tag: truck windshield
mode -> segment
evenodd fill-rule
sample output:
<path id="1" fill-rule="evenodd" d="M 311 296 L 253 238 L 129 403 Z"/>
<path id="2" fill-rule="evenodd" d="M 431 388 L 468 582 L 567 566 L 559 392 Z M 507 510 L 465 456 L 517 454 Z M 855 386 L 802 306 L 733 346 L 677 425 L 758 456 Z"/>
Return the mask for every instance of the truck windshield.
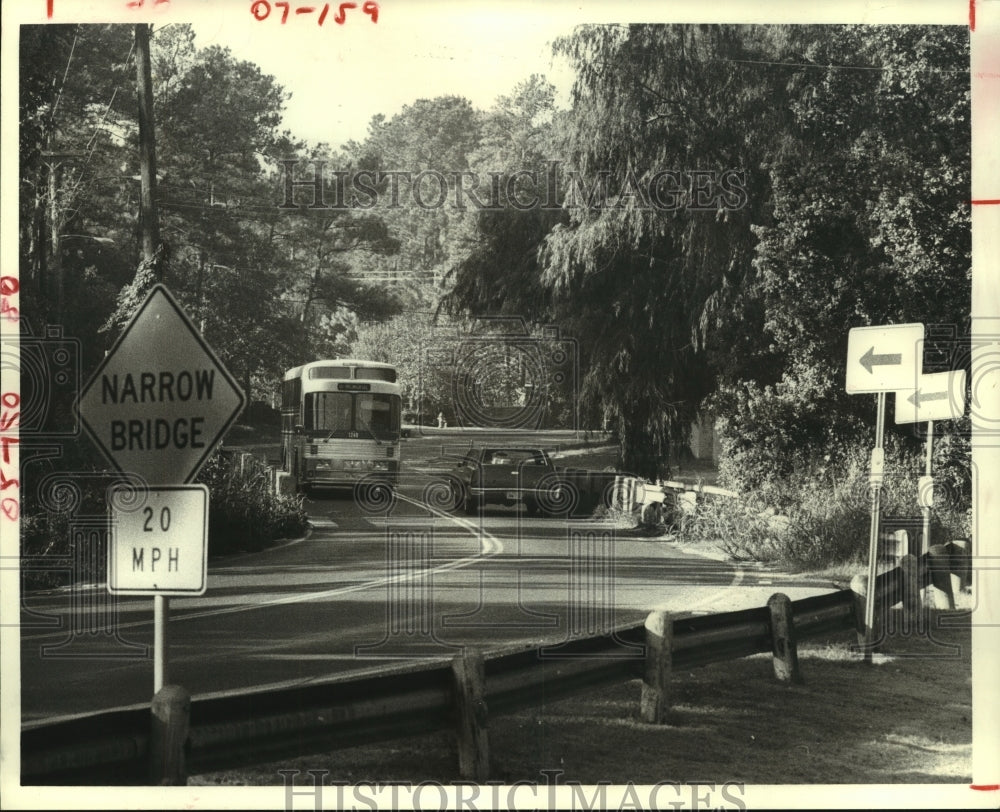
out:
<path id="1" fill-rule="evenodd" d="M 535 449 L 497 449 L 492 451 L 488 451 L 483 455 L 485 464 L 524 465 L 545 465 L 546 461 L 545 455 Z"/>

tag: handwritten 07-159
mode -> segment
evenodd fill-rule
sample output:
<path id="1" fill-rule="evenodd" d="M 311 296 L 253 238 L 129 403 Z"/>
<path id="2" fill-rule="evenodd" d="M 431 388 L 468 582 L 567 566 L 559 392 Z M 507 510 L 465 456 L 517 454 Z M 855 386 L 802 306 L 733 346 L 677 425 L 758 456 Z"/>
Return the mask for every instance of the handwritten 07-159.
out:
<path id="1" fill-rule="evenodd" d="M 293 9 L 290 3 L 285 1 L 271 3 L 267 0 L 255 0 L 251 6 L 251 12 L 256 20 L 262 21 L 271 16 L 272 7 L 281 10 L 280 24 L 285 24 L 292 12 L 298 17 L 318 12 L 317 24 L 323 26 L 330 10 L 330 3 L 324 4 L 320 10 L 317 6 L 298 6 Z M 358 4 L 353 2 L 339 3 L 337 10 L 332 20 L 339 25 L 343 25 L 347 19 L 347 11 L 358 8 Z M 362 13 L 370 17 L 372 23 L 377 23 L 379 14 L 379 5 L 371 0 L 364 2 L 361 8 Z"/>

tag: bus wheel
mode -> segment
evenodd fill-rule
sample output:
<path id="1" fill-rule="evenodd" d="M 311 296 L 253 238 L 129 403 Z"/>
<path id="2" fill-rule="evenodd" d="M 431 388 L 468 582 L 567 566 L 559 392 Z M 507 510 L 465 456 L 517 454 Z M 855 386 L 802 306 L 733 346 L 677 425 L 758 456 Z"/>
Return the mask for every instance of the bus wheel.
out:
<path id="1" fill-rule="evenodd" d="M 355 501 L 363 512 L 380 515 L 389 513 L 396 504 L 396 496 L 394 488 L 390 483 L 382 481 L 362 481 L 355 485 L 354 493 Z"/>

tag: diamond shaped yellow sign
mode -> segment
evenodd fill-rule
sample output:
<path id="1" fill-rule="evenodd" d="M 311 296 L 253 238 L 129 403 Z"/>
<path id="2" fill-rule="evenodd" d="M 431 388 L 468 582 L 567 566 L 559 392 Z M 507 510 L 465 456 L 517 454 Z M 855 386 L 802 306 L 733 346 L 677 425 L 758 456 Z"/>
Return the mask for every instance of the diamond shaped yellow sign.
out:
<path id="1" fill-rule="evenodd" d="M 82 423 L 109 461 L 120 471 L 138 474 L 152 485 L 190 483 L 245 405 L 244 394 L 165 286 L 155 285 L 81 394 L 78 406 Z"/>

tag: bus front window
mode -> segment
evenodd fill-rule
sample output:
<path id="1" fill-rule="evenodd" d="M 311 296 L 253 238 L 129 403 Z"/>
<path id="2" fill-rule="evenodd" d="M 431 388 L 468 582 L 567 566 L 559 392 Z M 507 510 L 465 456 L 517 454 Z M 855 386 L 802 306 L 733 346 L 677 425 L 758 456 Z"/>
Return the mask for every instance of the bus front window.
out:
<path id="1" fill-rule="evenodd" d="M 352 429 L 352 395 L 348 393 L 332 392 L 322 392 L 306 394 L 306 431 L 334 433 L 344 436 Z"/>
<path id="2" fill-rule="evenodd" d="M 362 394 L 357 396 L 357 420 L 358 428 L 363 431 L 369 431 L 381 439 L 394 439 L 399 429 L 399 397 L 394 395 L 378 394 Z"/>

